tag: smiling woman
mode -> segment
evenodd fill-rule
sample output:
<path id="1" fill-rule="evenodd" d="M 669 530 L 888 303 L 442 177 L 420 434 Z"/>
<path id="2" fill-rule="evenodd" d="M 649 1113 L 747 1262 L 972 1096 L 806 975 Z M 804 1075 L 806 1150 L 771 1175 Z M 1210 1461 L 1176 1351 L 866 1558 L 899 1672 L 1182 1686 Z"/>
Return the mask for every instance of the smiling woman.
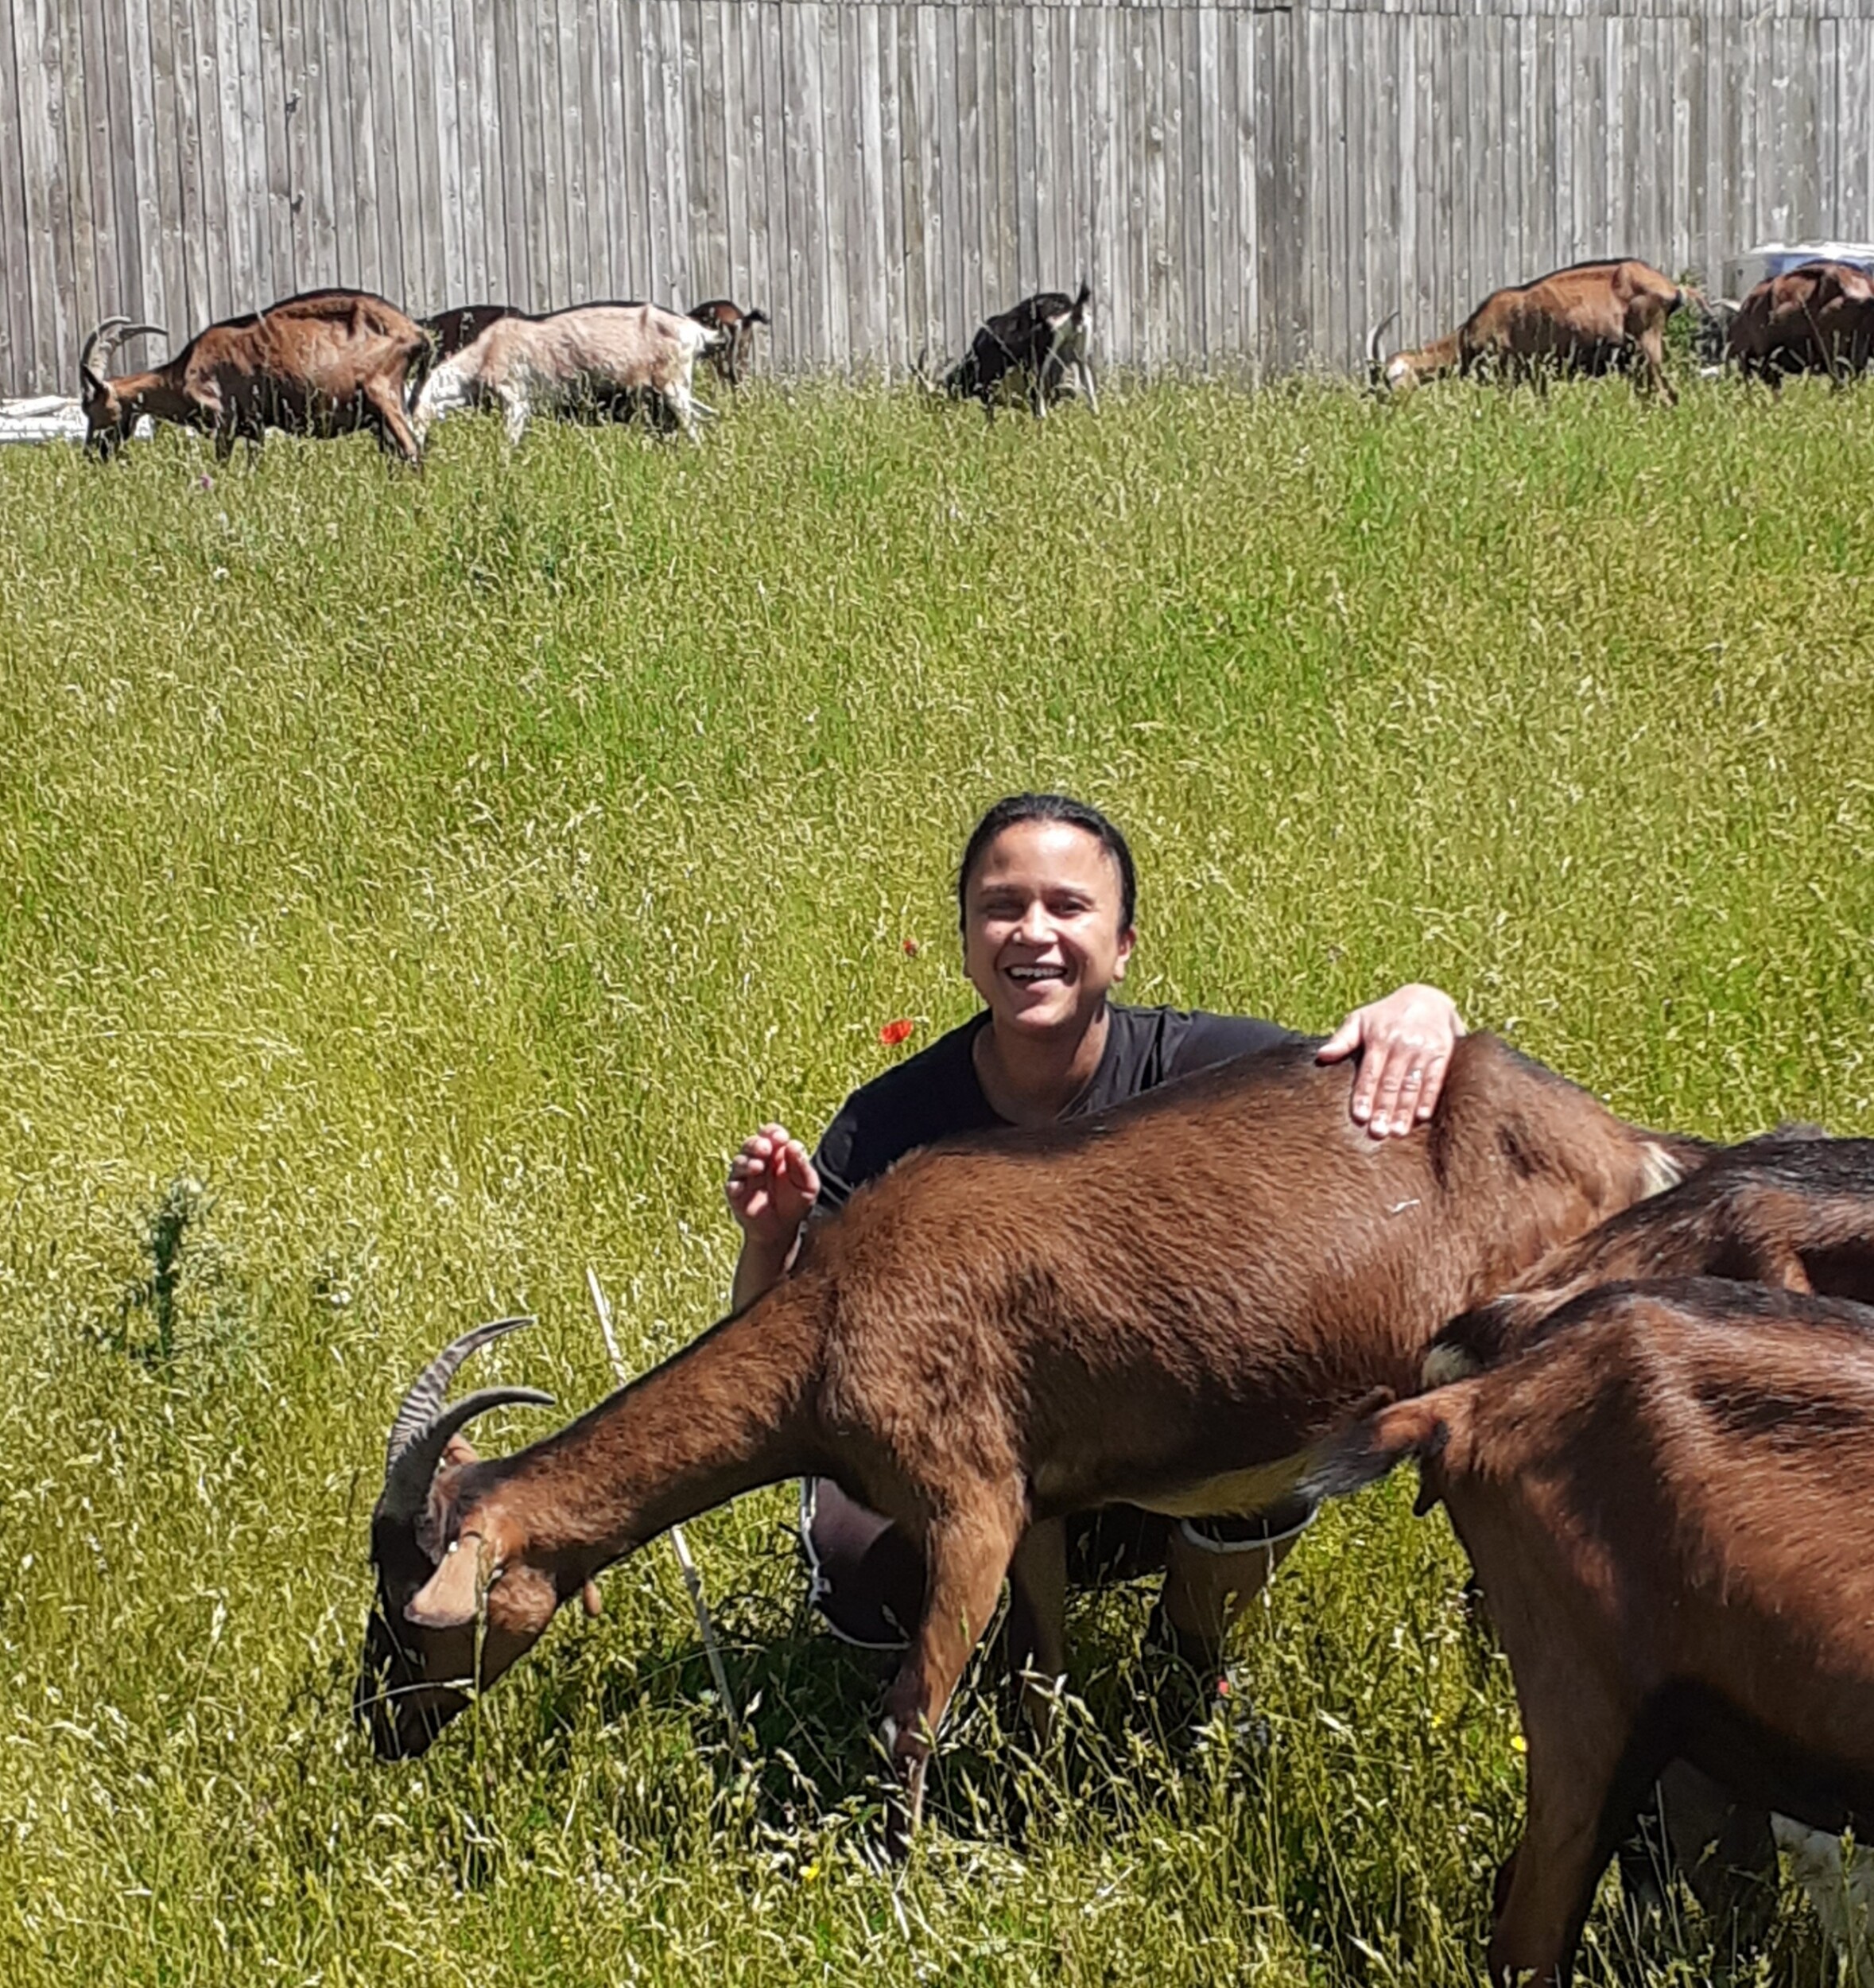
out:
<path id="1" fill-rule="evenodd" d="M 964 971 L 986 1005 L 972 1019 L 852 1093 L 812 1156 L 778 1123 L 745 1140 L 731 1167 L 726 1193 L 744 1237 L 733 1288 L 737 1310 L 751 1303 L 785 1273 L 809 1216 L 834 1209 L 912 1150 L 964 1132 L 1041 1125 L 1109 1108 L 1161 1084 L 1291 1038 L 1292 1031 L 1267 1020 L 1113 1003 L 1135 945 L 1136 879 L 1130 850 L 1118 829 L 1097 810 L 1062 795 L 1023 794 L 1001 800 L 980 819 L 965 847 L 956 881 Z M 1069 1576 L 1084 1585 L 1165 1571 L 1166 1581 L 1147 1644 L 1181 1661 L 1173 1674 L 1197 1688 L 1192 1709 L 1201 1715 L 1212 1703 L 1228 1625 L 1266 1582 L 1307 1515 L 1278 1513 L 1268 1520 L 1178 1522 L 1118 1505 L 1069 1524 Z M 921 1613 L 923 1570 L 914 1546 L 891 1525 L 824 1480 L 803 1487 L 802 1536 L 817 1606 L 838 1634 L 860 1644 L 898 1648 Z M 1350 1015 L 1317 1054 L 1323 1061 L 1360 1057 L 1350 1109 L 1376 1137 L 1406 1134 L 1432 1112 L 1461 1022 L 1447 996 L 1414 984 Z M 1019 1664 L 1032 1652 L 1029 1625 L 1011 1616 L 1009 1654 Z"/>

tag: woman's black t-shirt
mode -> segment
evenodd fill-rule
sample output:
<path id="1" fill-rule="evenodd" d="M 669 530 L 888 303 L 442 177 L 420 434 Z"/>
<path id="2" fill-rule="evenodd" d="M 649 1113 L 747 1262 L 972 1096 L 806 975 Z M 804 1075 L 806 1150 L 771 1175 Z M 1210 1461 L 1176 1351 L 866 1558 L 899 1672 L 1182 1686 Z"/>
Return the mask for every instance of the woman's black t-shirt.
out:
<path id="1" fill-rule="evenodd" d="M 821 1182 L 817 1208 L 828 1213 L 910 1151 L 954 1135 L 1005 1126 L 983 1093 L 972 1056 L 973 1039 L 990 1018 L 984 1010 L 918 1054 L 853 1092 L 827 1129 L 813 1159 Z M 1103 1110 L 1171 1080 L 1296 1038 L 1294 1031 L 1255 1018 L 1115 1004 L 1110 1008 L 1107 1039 L 1096 1072 L 1061 1115 L 1065 1119 Z"/>

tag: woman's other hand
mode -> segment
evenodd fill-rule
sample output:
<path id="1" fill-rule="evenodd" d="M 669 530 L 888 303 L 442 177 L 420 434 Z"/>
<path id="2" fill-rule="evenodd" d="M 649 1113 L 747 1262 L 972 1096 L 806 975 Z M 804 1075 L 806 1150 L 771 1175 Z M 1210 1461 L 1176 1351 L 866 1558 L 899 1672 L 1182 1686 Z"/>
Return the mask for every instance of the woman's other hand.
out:
<path id="1" fill-rule="evenodd" d="M 801 1226 L 811 1213 L 820 1193 L 819 1177 L 805 1147 L 780 1124 L 766 1124 L 745 1140 L 731 1163 L 725 1189 L 730 1209 L 749 1243 L 783 1252 L 791 1248 Z"/>
<path id="2" fill-rule="evenodd" d="M 1352 1011 L 1317 1054 L 1317 1061 L 1330 1063 L 1357 1054 L 1359 1064 L 1350 1106 L 1352 1117 L 1376 1138 L 1403 1135 L 1430 1116 L 1438 1100 L 1455 1043 L 1466 1031 L 1454 1003 L 1441 989 L 1412 983 L 1383 999 Z"/>

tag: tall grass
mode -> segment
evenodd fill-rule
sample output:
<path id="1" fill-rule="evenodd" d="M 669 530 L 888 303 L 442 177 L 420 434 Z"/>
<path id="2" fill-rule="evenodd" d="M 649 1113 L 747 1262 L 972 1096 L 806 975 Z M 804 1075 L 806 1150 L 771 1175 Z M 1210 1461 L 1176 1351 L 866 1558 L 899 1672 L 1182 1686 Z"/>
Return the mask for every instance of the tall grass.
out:
<path id="1" fill-rule="evenodd" d="M 732 1253 L 720 1178 L 739 1133 L 776 1112 L 807 1133 L 885 1058 L 880 1023 L 914 1019 L 914 1048 L 970 1010 L 953 944 L 949 866 L 980 806 L 1015 786 L 1062 785 L 1112 809 L 1134 835 L 1145 883 L 1133 998 L 1246 1008 L 1317 1027 L 1392 983 L 1420 977 L 1639 1118 L 1720 1135 L 1794 1114 L 1874 1130 L 1867 1035 L 1874 979 L 1874 396 L 1793 388 L 1778 405 L 1697 389 L 1667 414 L 1609 384 L 1514 398 L 1453 388 L 1390 409 L 1309 386 L 1254 395 L 1170 386 L 1038 426 L 873 393 L 753 396 L 690 452 L 623 431 L 539 428 L 510 456 L 492 423 L 450 424 L 418 479 L 351 445 L 271 445 L 252 466 L 168 435 L 107 472 L 53 450 L 0 458 L 0 1964 L 9 1982 L 692 1981 L 1453 1982 L 1473 1979 L 1492 1868 L 1515 1835 L 1520 1777 L 1508 1681 L 1461 1623 L 1455 1547 L 1392 1485 L 1325 1519 L 1279 1579 L 1242 1654 L 1272 1745 L 1168 1759 L 1136 1699 L 1137 1595 L 1086 1601 L 1062 1745 L 1037 1761 L 984 1690 L 960 1707 L 933 1828 L 900 1882 L 866 1867 L 874 1673 L 801 1621 L 783 1493 L 752 1497 L 696 1528 L 755 1740 L 739 1765 L 662 1551 L 611 1574 L 602 1622 L 562 1628 L 418 1767 L 377 1767 L 345 1718 L 382 1435 L 401 1384 L 448 1334 L 495 1308 L 537 1309 L 541 1327 L 483 1357 L 583 1405 L 611 1384 L 582 1285 L 596 1265 L 640 1364 L 680 1345 L 720 1309 Z M 1823 1979 L 1803 1912 L 1791 1907 L 1765 1978 Z M 1703 1929 L 1689 1920 L 1650 1950 L 1655 1974 L 1695 1978 Z M 1596 1921 L 1590 1972 L 1612 1978 L 1625 1936 L 1612 1908 Z M 485 1439 L 519 1442 L 544 1423 L 511 1412 Z"/>

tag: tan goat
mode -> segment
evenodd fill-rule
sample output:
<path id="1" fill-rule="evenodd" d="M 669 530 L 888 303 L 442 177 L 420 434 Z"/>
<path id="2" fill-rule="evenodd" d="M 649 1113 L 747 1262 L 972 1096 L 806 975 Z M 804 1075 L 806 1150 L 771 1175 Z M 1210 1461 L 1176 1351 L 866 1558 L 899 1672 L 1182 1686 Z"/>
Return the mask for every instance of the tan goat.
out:
<path id="1" fill-rule="evenodd" d="M 533 412 L 613 406 L 623 397 L 655 402 L 693 441 L 696 433 L 692 379 L 695 359 L 726 341 L 727 334 L 650 304 L 592 304 L 539 316 L 508 315 L 490 323 L 468 346 L 433 368 L 417 398 L 413 422 L 420 441 L 434 421 L 458 409 L 495 404 L 502 409 L 509 442 L 518 443 Z"/>

